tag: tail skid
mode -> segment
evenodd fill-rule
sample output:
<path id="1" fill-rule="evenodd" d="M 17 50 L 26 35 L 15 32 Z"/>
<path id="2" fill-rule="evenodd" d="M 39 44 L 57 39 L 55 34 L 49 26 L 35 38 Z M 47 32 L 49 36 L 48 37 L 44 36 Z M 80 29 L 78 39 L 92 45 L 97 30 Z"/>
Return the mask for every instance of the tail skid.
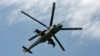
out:
<path id="1" fill-rule="evenodd" d="M 21 47 L 23 48 L 24 52 L 28 52 L 28 53 L 32 54 L 32 51 L 31 51 L 24 46 Z"/>

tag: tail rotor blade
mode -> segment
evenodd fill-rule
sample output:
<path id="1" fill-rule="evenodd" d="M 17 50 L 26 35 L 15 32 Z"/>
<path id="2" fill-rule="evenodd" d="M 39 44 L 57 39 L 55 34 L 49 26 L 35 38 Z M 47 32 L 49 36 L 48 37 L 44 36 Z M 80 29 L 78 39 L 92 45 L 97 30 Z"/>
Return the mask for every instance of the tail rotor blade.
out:
<path id="1" fill-rule="evenodd" d="M 25 15 L 39 23 L 45 27 L 48 28 L 46 25 L 34 18 L 25 12 L 23 11 L 20 12 L 24 14 L 25 14 Z"/>
<path id="2" fill-rule="evenodd" d="M 82 28 L 63 28 L 60 30 L 82 30 Z"/>
<path id="3" fill-rule="evenodd" d="M 54 36 L 54 37 L 57 42 L 63 51 L 65 51 L 64 47 L 62 45 L 55 35 Z"/>
<path id="4" fill-rule="evenodd" d="M 52 25 L 54 16 L 55 6 L 56 5 L 54 1 L 53 4 L 52 8 L 51 19 L 49 27 L 50 26 Z"/>

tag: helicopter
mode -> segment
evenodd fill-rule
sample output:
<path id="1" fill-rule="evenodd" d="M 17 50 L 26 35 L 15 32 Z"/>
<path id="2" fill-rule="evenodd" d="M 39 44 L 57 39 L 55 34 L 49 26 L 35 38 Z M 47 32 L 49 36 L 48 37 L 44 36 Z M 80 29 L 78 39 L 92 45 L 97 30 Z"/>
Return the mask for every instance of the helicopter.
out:
<path id="1" fill-rule="evenodd" d="M 22 47 L 24 51 L 24 52 L 28 52 L 32 54 L 32 53 L 31 49 L 41 43 L 43 43 L 47 41 L 49 42 L 47 43 L 53 45 L 53 47 L 55 47 L 55 43 L 52 38 L 53 36 L 54 38 L 59 45 L 63 52 L 64 50 L 65 52 L 65 49 L 58 39 L 55 34 L 61 30 L 82 30 L 81 26 L 80 28 L 63 28 L 63 25 L 59 23 L 60 24 L 54 25 L 53 26 L 53 21 L 55 8 L 56 3 L 54 2 L 53 1 L 52 9 L 51 18 L 49 27 L 47 26 L 43 23 L 31 16 L 25 12 L 23 11 L 20 12 L 24 14 L 27 16 L 40 24 L 45 27 L 46 27 L 46 30 L 40 31 L 42 30 L 36 29 L 34 32 L 38 33 L 36 35 L 30 38 L 29 37 L 29 41 L 33 40 L 34 38 L 39 37 L 34 43 L 27 48 L 24 46 L 22 46 Z"/>

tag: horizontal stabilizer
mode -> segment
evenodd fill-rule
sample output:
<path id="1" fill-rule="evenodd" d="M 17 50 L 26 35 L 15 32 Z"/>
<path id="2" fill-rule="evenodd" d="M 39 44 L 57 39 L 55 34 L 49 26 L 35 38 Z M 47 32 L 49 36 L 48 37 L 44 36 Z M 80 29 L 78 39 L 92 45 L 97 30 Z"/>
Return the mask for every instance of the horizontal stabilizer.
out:
<path id="1" fill-rule="evenodd" d="M 24 50 L 24 52 L 30 52 L 28 53 L 32 54 L 32 51 L 31 51 L 25 47 L 23 45 L 22 47 Z"/>

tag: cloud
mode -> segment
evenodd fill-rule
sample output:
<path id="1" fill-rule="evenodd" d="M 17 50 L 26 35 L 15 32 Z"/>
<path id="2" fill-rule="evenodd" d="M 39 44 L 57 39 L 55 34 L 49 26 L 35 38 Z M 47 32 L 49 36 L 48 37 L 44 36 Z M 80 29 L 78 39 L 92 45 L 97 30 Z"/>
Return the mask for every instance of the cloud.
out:
<path id="1" fill-rule="evenodd" d="M 100 4 L 99 3 L 100 1 L 98 0 L 82 0 L 76 4 L 73 4 L 71 8 L 68 10 L 71 12 L 67 15 L 66 16 L 66 20 L 69 20 L 68 24 L 69 23 L 71 27 L 80 27 L 80 26 L 84 29 L 82 31 L 76 32 L 76 31 L 72 33 L 72 35 L 81 34 L 82 36 L 81 37 L 91 38 L 95 39 L 94 38 L 98 39 L 99 38 L 100 40 L 100 34 L 99 36 L 100 30 L 100 25 L 99 27 L 100 21 L 100 16 L 97 15 L 100 15 L 99 8 L 100 10 Z"/>
<path id="2" fill-rule="evenodd" d="M 49 6 L 52 3 L 52 1 L 54 1 L 55 0 L 49 1 L 49 0 L 42 0 L 41 2 L 40 0 L 9 0 L 9 4 L 7 0 L 1 0 L 0 5 L 2 8 L 6 9 L 6 8 L 9 8 L 9 7 L 14 7 L 11 9 L 9 13 L 7 13 L 8 15 L 6 16 L 8 20 L 9 24 L 13 24 L 13 23 L 16 23 L 21 21 L 26 21 L 23 19 L 22 18 L 19 18 L 22 17 L 20 15 L 22 15 L 20 14 L 21 12 L 20 11 L 23 10 L 27 12 L 29 12 L 30 15 L 33 15 L 39 18 L 42 18 L 42 17 L 45 18 L 45 17 L 41 16 L 41 14 L 40 13 L 45 13 L 46 14 L 49 8 Z M 33 11 L 32 9 L 34 9 Z M 8 11 L 7 9 L 6 11 Z M 49 3 L 46 3 L 49 2 Z M 30 13 L 30 12 L 32 12 Z M 37 5 L 38 4 L 38 5 Z M 20 17 L 19 16 L 20 16 Z"/>
<path id="3" fill-rule="evenodd" d="M 100 23 L 99 24 L 100 20 L 100 15 L 99 17 L 100 13 L 99 11 L 100 9 L 100 0 L 60 0 L 62 1 L 54 0 L 40 0 L 42 1 L 38 0 L 9 0 L 9 2 L 8 4 L 8 0 L 1 0 L 0 5 L 3 8 L 9 7 L 13 5 L 15 5 L 13 9 L 12 9 L 7 17 L 8 17 L 8 20 L 9 24 L 17 23 L 19 22 L 26 21 L 25 17 L 26 18 L 25 16 L 24 18 L 20 12 L 22 10 L 23 10 L 29 13 L 29 14 L 34 16 L 38 18 L 38 19 L 43 18 L 49 18 L 51 15 L 52 2 L 55 1 L 56 1 L 57 6 L 56 4 L 55 19 L 57 24 L 58 22 L 56 21 L 65 20 L 67 21 L 64 21 L 69 23 L 66 23 L 70 25 L 70 27 L 82 27 L 83 29 L 83 30 L 78 32 L 74 31 L 76 32 L 72 32 L 72 35 L 77 35 L 77 34 L 79 35 L 80 34 L 82 38 L 83 37 L 88 37 L 93 36 L 90 38 L 94 37 L 92 38 L 99 38 L 100 40 L 100 34 L 99 36 L 100 30 L 100 25 L 99 27 Z M 81 34 L 79 33 L 81 32 Z"/>
<path id="4" fill-rule="evenodd" d="M 100 23 L 100 22 L 90 22 L 92 23 L 88 23 L 88 24 L 84 30 L 86 31 L 83 31 L 83 35 L 81 36 L 85 37 L 92 38 L 94 39 L 95 38 L 97 39 L 100 38 L 99 35 L 100 37 L 100 25 L 99 27 Z M 88 35 L 89 35 L 89 36 L 88 37 Z M 94 37 L 94 38 L 93 38 L 93 37 Z"/>

